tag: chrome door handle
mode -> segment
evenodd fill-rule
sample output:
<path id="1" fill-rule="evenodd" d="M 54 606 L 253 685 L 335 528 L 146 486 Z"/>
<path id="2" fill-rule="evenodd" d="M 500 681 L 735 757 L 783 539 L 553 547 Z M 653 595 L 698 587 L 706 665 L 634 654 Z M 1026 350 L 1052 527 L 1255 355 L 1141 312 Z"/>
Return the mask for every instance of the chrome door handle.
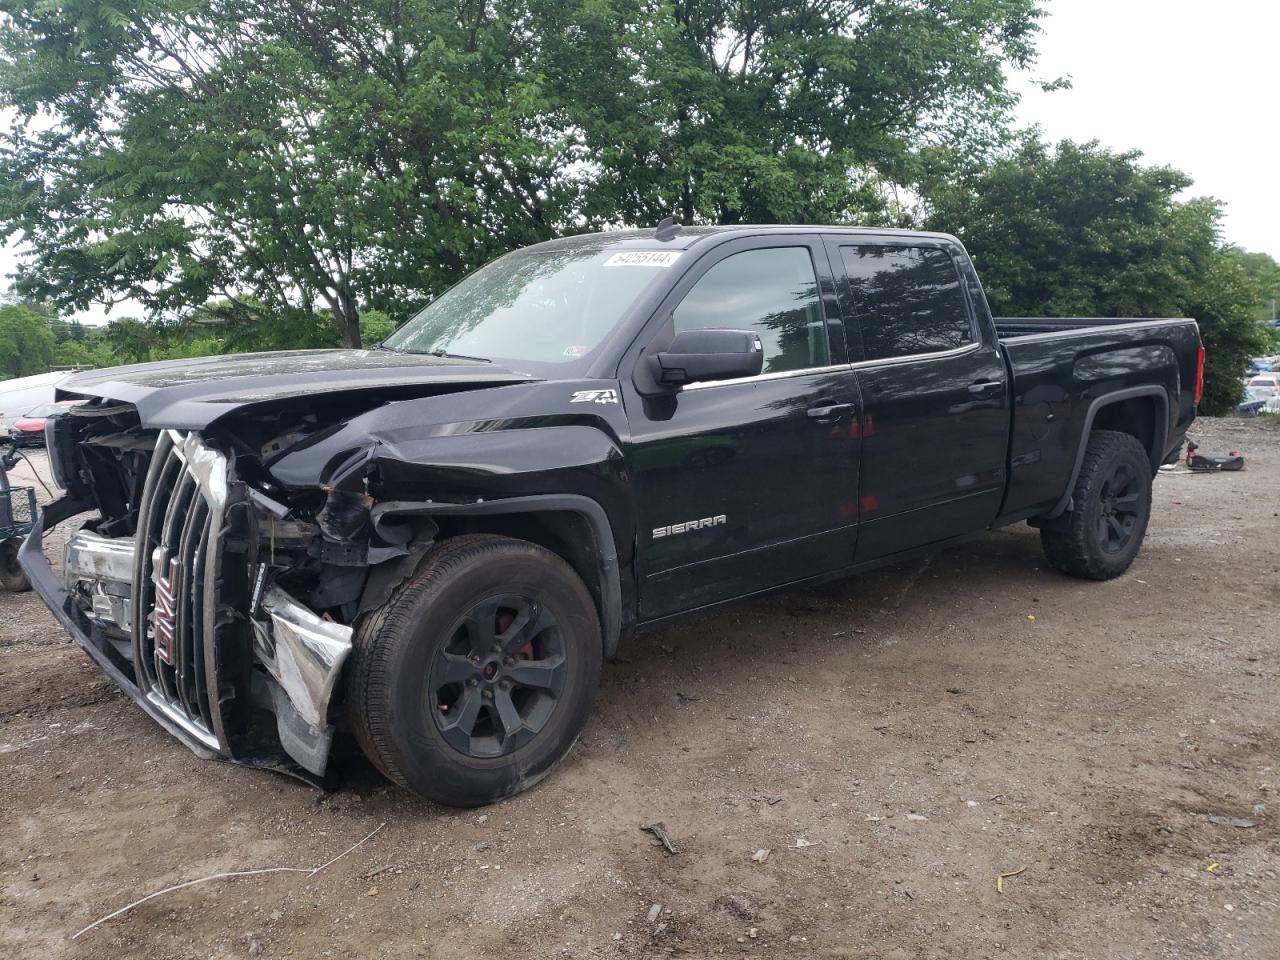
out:
<path id="1" fill-rule="evenodd" d="M 973 383 L 968 386 L 968 391 L 976 395 L 984 395 L 995 391 L 1003 387 L 1003 383 L 998 381 L 979 381 Z"/>
<path id="2" fill-rule="evenodd" d="M 845 414 L 852 411 L 855 407 L 851 402 L 841 404 L 832 404 L 810 408 L 806 412 L 808 417 L 821 423 L 832 423 L 837 421 Z"/>

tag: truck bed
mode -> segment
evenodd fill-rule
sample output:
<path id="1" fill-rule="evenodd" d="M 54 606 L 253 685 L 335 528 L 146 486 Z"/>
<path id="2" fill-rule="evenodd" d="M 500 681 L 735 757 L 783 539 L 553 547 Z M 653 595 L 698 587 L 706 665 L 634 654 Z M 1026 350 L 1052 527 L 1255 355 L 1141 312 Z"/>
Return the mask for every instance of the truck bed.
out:
<path id="1" fill-rule="evenodd" d="M 1014 404 L 1010 448 L 1010 483 L 1004 506 L 1005 518 L 1044 514 L 1047 506 L 1062 510 L 1091 426 L 1094 405 L 1119 394 L 1129 399 L 1125 405 L 1114 407 L 1109 415 L 1149 439 L 1153 468 L 1181 443 L 1194 414 L 1193 393 L 1199 337 L 1195 321 L 1183 318 L 1017 318 L 994 320 L 1008 366 Z"/>

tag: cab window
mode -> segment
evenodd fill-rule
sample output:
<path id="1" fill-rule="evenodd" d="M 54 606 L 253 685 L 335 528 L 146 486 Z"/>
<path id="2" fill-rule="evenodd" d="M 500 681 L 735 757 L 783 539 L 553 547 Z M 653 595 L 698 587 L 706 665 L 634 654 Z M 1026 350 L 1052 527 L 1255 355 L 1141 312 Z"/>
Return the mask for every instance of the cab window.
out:
<path id="1" fill-rule="evenodd" d="M 945 250 L 935 247 L 867 244 L 840 248 L 861 333 L 866 361 L 947 351 L 975 342 L 968 307 L 955 264 Z"/>
<path id="2" fill-rule="evenodd" d="M 764 352 L 764 373 L 775 373 L 828 365 L 829 351 L 814 267 L 808 247 L 780 247 L 745 251 L 727 257 L 706 271 L 676 308 L 673 315 L 675 333 L 710 328 L 753 330 L 759 335 Z"/>

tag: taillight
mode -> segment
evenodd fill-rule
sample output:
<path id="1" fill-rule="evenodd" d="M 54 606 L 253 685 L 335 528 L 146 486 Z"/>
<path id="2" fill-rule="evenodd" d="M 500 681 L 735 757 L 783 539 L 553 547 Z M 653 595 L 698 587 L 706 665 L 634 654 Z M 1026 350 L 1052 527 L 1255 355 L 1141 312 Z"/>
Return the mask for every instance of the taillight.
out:
<path id="1" fill-rule="evenodd" d="M 1204 384 L 1205 354 L 1205 349 L 1202 343 L 1198 348 L 1196 374 L 1193 398 L 1195 404 L 1199 405 L 1202 399 Z"/>

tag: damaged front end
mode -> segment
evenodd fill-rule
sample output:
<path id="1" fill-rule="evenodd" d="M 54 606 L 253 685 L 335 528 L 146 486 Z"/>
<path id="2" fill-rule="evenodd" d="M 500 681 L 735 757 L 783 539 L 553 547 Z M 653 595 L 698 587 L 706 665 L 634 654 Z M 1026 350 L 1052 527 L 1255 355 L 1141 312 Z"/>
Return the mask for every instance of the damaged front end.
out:
<path id="1" fill-rule="evenodd" d="M 344 465 L 323 488 L 285 491 L 273 481 L 265 463 L 308 437 L 307 430 L 285 436 L 271 418 L 202 433 L 143 428 L 132 406 L 98 399 L 57 421 L 49 436 L 51 463 L 68 496 L 47 508 L 22 555 L 34 585 L 76 639 L 143 709 L 200 755 L 286 770 L 317 783 L 324 779 L 341 710 L 341 672 L 352 650 L 354 625 L 361 613 L 381 603 L 412 569 L 431 542 L 435 526 L 427 519 L 374 526 L 363 463 Z M 66 543 L 61 583 L 43 555 L 41 540 L 49 527 L 88 510 L 97 512 Z"/>

